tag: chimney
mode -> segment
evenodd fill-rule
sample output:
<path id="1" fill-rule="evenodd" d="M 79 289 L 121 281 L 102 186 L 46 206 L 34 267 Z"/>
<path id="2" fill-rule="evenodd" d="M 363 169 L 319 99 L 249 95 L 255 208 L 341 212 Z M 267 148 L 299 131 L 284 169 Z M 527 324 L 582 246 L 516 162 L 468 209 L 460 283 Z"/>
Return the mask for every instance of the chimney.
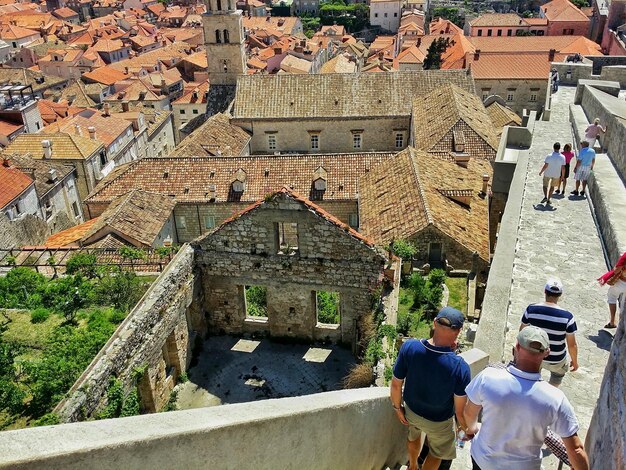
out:
<path id="1" fill-rule="evenodd" d="M 298 53 L 302 54 L 303 52 L 303 47 L 298 45 L 294 49 L 295 52 Z"/>
<path id="2" fill-rule="evenodd" d="M 551 62 L 554 61 L 556 50 L 554 49 L 550 49 L 549 51 L 549 55 L 548 59 L 550 63 Z"/>
<path id="3" fill-rule="evenodd" d="M 274 48 L 274 51 L 275 55 L 279 55 L 282 54 L 282 48 L 278 47 Z"/>
<path id="4" fill-rule="evenodd" d="M 58 176 L 57 171 L 56 169 L 50 169 L 48 172 L 48 181 L 50 182 L 54 182 L 58 180 Z"/>
<path id="5" fill-rule="evenodd" d="M 93 140 L 97 139 L 96 138 L 96 131 L 95 127 L 91 126 L 88 127 L 89 137 Z"/>
<path id="6" fill-rule="evenodd" d="M 50 159 L 52 155 L 52 142 L 49 140 L 42 140 L 41 142 L 43 149 L 44 155 L 44 159 Z"/>
<path id="7" fill-rule="evenodd" d="M 127 101 L 122 101 L 122 111 L 125 112 L 129 112 L 129 102 Z"/>
<path id="8" fill-rule="evenodd" d="M 77 123 L 73 126 L 75 126 L 75 131 L 76 135 L 82 136 L 82 131 L 81 126 Z"/>
<path id="9" fill-rule="evenodd" d="M 5 167 L 10 167 L 10 160 L 8 158 L 4 157 L 3 156 L 3 160 L 2 165 Z"/>
<path id="10" fill-rule="evenodd" d="M 488 174 L 484 174 L 482 177 L 483 182 L 482 189 L 481 193 L 486 195 L 488 190 L 488 183 L 490 178 Z"/>
<path id="11" fill-rule="evenodd" d="M 381 62 L 384 58 L 384 53 L 385 52 L 381 51 L 379 52 L 378 53 L 378 57 L 380 61 L 381 59 Z"/>
<path id="12" fill-rule="evenodd" d="M 110 116 L 110 104 L 106 102 L 105 102 L 103 106 L 103 112 L 104 116 Z"/>
<path id="13" fill-rule="evenodd" d="M 480 56 L 480 51 L 481 53 L 480 49 L 476 49 L 478 50 L 475 50 L 474 55 L 474 61 L 478 61 Z"/>
<path id="14" fill-rule="evenodd" d="M 300 42 L 300 46 L 304 48 L 305 46 L 306 48 L 306 40 L 301 40 Z"/>
<path id="15" fill-rule="evenodd" d="M 124 68 L 124 72 L 127 76 L 129 73 L 129 67 L 125 66 Z"/>

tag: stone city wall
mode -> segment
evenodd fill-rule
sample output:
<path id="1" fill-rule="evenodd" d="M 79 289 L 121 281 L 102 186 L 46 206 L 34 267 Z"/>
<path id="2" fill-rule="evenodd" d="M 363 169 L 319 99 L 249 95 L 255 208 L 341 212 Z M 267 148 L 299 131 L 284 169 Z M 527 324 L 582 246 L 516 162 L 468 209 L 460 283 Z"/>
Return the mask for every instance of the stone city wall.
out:
<path id="1" fill-rule="evenodd" d="M 537 80 L 504 80 L 482 79 L 475 79 L 477 94 L 482 97 L 497 95 L 506 101 L 506 105 L 521 116 L 524 110 L 538 111 L 542 110 L 546 99 L 548 87 L 548 75 L 545 79 Z M 508 102 L 507 98 L 509 94 L 513 94 L 513 100 Z M 535 95 L 535 100 L 531 102 L 531 95 Z"/>
<path id="2" fill-rule="evenodd" d="M 626 66 L 621 59 L 619 65 L 614 65 L 610 63 L 600 65 L 595 67 L 598 73 L 594 73 L 594 68 L 593 64 L 585 63 L 552 63 L 552 67 L 557 69 L 559 76 L 559 81 L 561 85 L 577 85 L 579 80 L 587 79 L 592 80 L 614 81 L 619 82 L 622 88 L 626 88 Z"/>
<path id="3" fill-rule="evenodd" d="M 347 343 L 354 343 L 356 320 L 370 309 L 370 290 L 376 286 L 383 272 L 385 258 L 376 251 L 324 218 L 314 214 L 297 201 L 281 200 L 267 202 L 226 225 L 204 239 L 194 242 L 198 267 L 201 272 L 205 303 L 210 331 L 232 333 L 263 331 L 275 336 L 308 339 L 326 338 Z M 317 325 L 314 291 L 338 292 L 340 297 L 340 326 Z M 246 318 L 244 286 L 263 286 L 267 288 L 268 319 L 262 322 L 256 318 Z M 277 226 L 280 222 L 298 233 L 297 242 L 290 242 L 298 250 L 283 254 L 279 251 Z"/>
<path id="4" fill-rule="evenodd" d="M 201 328 L 203 320 L 196 318 L 198 310 L 193 306 L 195 279 L 193 270 L 194 254 L 192 248 L 185 244 L 101 350 L 71 389 L 66 400 L 62 401 L 54 410 L 60 417 L 62 422 L 73 422 L 89 417 L 105 403 L 107 388 L 112 377 L 121 379 L 127 391 L 135 386 L 135 370 L 148 366 L 138 386 L 143 407 L 149 411 L 159 410 L 166 402 L 179 374 L 186 369 L 191 358 L 190 349 L 190 325 Z"/>

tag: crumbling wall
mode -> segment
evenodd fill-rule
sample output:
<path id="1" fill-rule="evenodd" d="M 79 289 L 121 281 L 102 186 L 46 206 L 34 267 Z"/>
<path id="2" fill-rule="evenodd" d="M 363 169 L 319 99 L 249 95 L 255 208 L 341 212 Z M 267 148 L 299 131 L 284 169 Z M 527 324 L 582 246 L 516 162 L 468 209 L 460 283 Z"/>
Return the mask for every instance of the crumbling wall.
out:
<path id="1" fill-rule="evenodd" d="M 358 317 L 370 310 L 370 291 L 381 278 L 385 261 L 384 256 L 330 221 L 313 213 L 299 202 L 281 199 L 277 201 L 267 201 L 257 208 L 222 226 L 217 231 L 194 243 L 198 268 L 201 272 L 209 331 L 235 334 L 257 332 L 266 332 L 273 336 L 306 339 L 327 339 L 354 344 Z M 315 291 L 339 292 L 340 302 L 340 326 L 327 326 L 316 323 Z M 246 318 L 244 286 L 262 286 L 267 288 L 268 320 Z M 298 252 L 282 254 L 277 246 L 276 223 L 282 223 L 298 232 Z"/>
<path id="2" fill-rule="evenodd" d="M 40 245 L 49 236 L 50 232 L 48 225 L 41 218 L 28 214 L 16 220 L 10 221 L 5 213 L 0 213 L 0 248 L 14 248 L 26 245 Z"/>
<path id="3" fill-rule="evenodd" d="M 90 416 L 103 405 L 111 376 L 121 379 L 127 391 L 136 386 L 136 370 L 146 368 L 142 378 L 138 385 L 142 404 L 147 411 L 157 411 L 166 403 L 180 373 L 186 369 L 191 359 L 191 346 L 194 337 L 202 328 L 201 310 L 193 304 L 195 280 L 193 250 L 186 244 L 178 253 L 101 350 L 71 389 L 66 400 L 62 401 L 54 410 L 64 422 L 74 422 Z"/>
<path id="4" fill-rule="evenodd" d="M 625 331 L 626 323 L 626 306 L 623 306 L 618 328 L 615 335 L 597 403 L 587 434 L 585 446 L 590 458 L 590 468 L 597 470 L 611 470 L 621 468 L 626 468 L 626 421 L 623 417 L 626 413 L 626 336 Z"/>

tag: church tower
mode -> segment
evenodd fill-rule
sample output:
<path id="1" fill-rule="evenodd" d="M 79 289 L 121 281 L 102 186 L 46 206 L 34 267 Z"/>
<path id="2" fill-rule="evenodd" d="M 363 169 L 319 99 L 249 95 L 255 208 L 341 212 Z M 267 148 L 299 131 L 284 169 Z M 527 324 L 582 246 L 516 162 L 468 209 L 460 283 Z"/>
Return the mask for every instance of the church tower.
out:
<path id="1" fill-rule="evenodd" d="M 244 44 L 244 38 L 242 18 L 242 12 L 236 9 L 236 0 L 204 0 L 208 11 L 203 17 L 204 36 L 208 63 L 208 76 L 210 85 L 236 85 L 237 76 L 246 73 L 246 58 Z"/>

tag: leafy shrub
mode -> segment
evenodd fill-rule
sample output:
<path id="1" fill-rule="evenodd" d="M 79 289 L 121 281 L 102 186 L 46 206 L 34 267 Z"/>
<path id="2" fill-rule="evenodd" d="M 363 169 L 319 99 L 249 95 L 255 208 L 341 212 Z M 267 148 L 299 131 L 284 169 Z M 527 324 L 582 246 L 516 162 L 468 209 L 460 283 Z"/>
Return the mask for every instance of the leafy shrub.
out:
<path id="1" fill-rule="evenodd" d="M 108 321 L 112 323 L 117 325 L 121 323 L 126 317 L 125 313 L 121 311 L 116 309 L 112 309 L 109 313 L 107 319 L 108 317 Z"/>
<path id="2" fill-rule="evenodd" d="M 43 426 L 60 424 L 60 420 L 59 416 L 54 413 L 47 413 L 40 418 L 34 421 L 34 425 L 37 426 Z"/>
<path id="3" fill-rule="evenodd" d="M 107 271 L 102 277 L 97 285 L 95 294 L 97 302 L 101 305 L 109 305 L 124 312 L 129 312 L 131 308 L 135 306 L 142 296 L 144 292 L 140 278 L 131 270 L 124 270 L 116 267 Z"/>
<path id="4" fill-rule="evenodd" d="M 118 251 L 121 257 L 126 260 L 146 260 L 147 256 L 145 251 L 141 249 L 127 246 L 122 246 L 124 247 L 120 247 Z"/>
<path id="5" fill-rule="evenodd" d="M 336 292 L 317 291 L 316 295 L 317 305 L 317 314 L 319 323 L 334 324 L 338 324 L 340 320 L 339 301 L 339 294 Z"/>
<path id="6" fill-rule="evenodd" d="M 262 286 L 250 286 L 245 289 L 247 312 L 248 316 L 267 317 L 267 288 Z"/>
<path id="7" fill-rule="evenodd" d="M 140 414 L 140 403 L 138 391 L 134 387 L 125 398 L 119 417 L 135 416 Z"/>
<path id="8" fill-rule="evenodd" d="M 13 345 L 4 343 L 0 335 L 0 410 L 5 409 L 12 413 L 19 413 L 23 410 L 25 393 L 16 383 L 17 380 L 14 362 L 15 357 L 19 354 L 19 349 Z"/>
<path id="9" fill-rule="evenodd" d="M 189 381 L 189 378 L 187 372 L 181 372 L 178 377 L 178 383 L 185 383 Z"/>
<path id="10" fill-rule="evenodd" d="M 41 299 L 38 294 L 42 289 L 46 282 L 45 277 L 29 268 L 23 267 L 17 267 L 11 269 L 5 277 L 0 277 L 0 308 L 30 308 L 37 307 Z"/>
<path id="11" fill-rule="evenodd" d="M 392 247 L 392 251 L 398 256 L 404 260 L 410 260 L 414 257 L 417 252 L 417 248 L 410 242 L 406 240 L 402 239 L 394 240 Z"/>
<path id="12" fill-rule="evenodd" d="M 69 259 L 66 265 L 66 274 L 72 275 L 75 274 L 80 274 L 87 278 L 95 278 L 97 274 L 97 259 L 95 254 L 87 253 L 77 253 Z"/>
<path id="13" fill-rule="evenodd" d="M 48 309 L 41 307 L 39 307 L 32 311 L 31 312 L 31 323 L 41 323 L 45 321 L 49 318 L 50 313 Z"/>
<path id="14" fill-rule="evenodd" d="M 96 417 L 99 419 L 105 419 L 119 417 L 122 411 L 124 403 L 124 393 L 122 381 L 114 377 L 111 377 L 107 391 L 107 404 L 103 411 Z"/>

